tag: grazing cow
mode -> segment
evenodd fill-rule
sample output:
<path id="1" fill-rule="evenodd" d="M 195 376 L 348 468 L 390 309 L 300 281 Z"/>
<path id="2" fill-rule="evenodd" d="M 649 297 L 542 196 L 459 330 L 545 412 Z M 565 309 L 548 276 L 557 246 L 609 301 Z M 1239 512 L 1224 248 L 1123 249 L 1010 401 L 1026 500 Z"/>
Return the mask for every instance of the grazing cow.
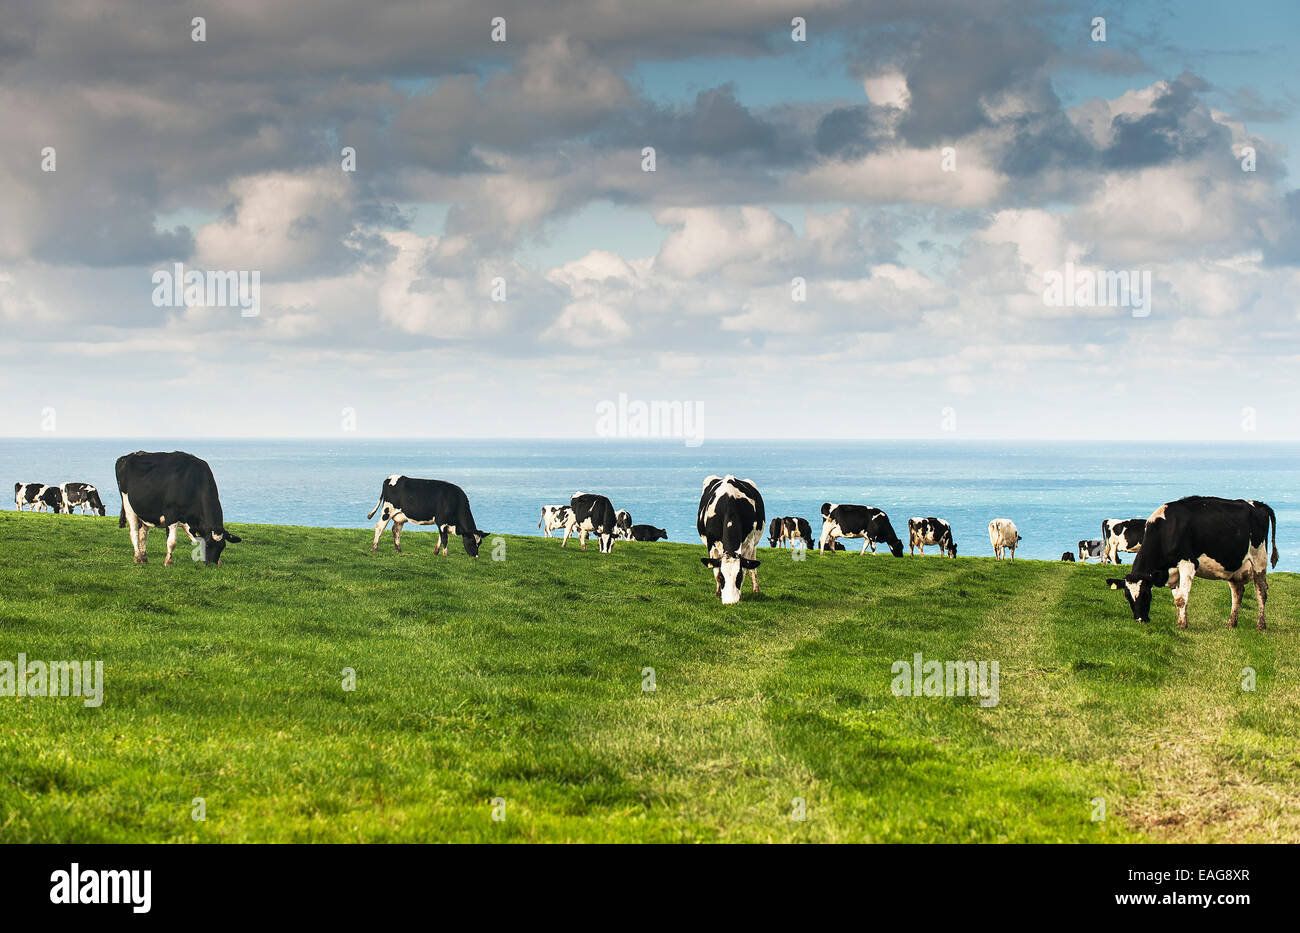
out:
<path id="1" fill-rule="evenodd" d="M 846 549 L 845 545 L 838 540 L 829 542 L 825 545 L 824 549 L 834 551 L 845 551 Z"/>
<path id="2" fill-rule="evenodd" d="M 793 546 L 794 540 L 799 539 L 805 548 L 811 547 L 813 541 L 810 523 L 804 518 L 787 516 L 782 519 L 783 525 L 783 538 Z"/>
<path id="3" fill-rule="evenodd" d="M 1145 524 L 1143 542 L 1127 577 L 1107 580 L 1112 589 L 1123 587 L 1135 621 L 1149 621 L 1153 587 L 1166 586 L 1172 589 L 1179 629 L 1187 629 L 1187 604 L 1192 581 L 1196 575 L 1228 581 L 1233 601 L 1228 626 L 1235 628 L 1246 582 L 1253 582 L 1258 606 L 1257 630 L 1264 630 L 1269 560 L 1268 544 L 1270 525 L 1272 530 L 1271 566 L 1275 567 L 1279 557 L 1276 545 L 1276 518 L 1272 509 L 1262 502 L 1193 496 L 1167 503 L 1155 510 Z"/>
<path id="4" fill-rule="evenodd" d="M 541 507 L 541 517 L 538 527 L 544 530 L 544 536 L 552 537 L 551 531 L 565 527 L 569 522 L 571 510 L 568 505 L 550 505 Z"/>
<path id="5" fill-rule="evenodd" d="M 1085 562 L 1089 559 L 1094 558 L 1104 561 L 1105 557 L 1105 546 L 1103 541 L 1098 539 L 1087 539 L 1078 541 L 1078 560 Z"/>
<path id="6" fill-rule="evenodd" d="M 918 548 L 923 556 L 925 546 L 930 545 L 938 546 L 941 552 L 955 559 L 957 551 L 949 523 L 943 520 L 933 517 L 919 518 L 910 518 L 908 522 L 909 536 L 909 553 L 914 553 L 913 548 Z"/>
<path id="7" fill-rule="evenodd" d="M 615 526 L 617 536 L 625 540 L 631 540 L 630 532 L 632 525 L 632 520 L 629 512 L 625 510 L 618 510 L 615 514 Z"/>
<path id="8" fill-rule="evenodd" d="M 88 483 L 70 482 L 61 486 L 67 510 L 71 514 L 74 509 L 81 508 L 90 514 L 97 514 L 102 517 L 106 515 L 106 509 L 100 497 L 96 487 Z"/>
<path id="9" fill-rule="evenodd" d="M 819 543 L 821 552 L 838 537 L 849 538 L 865 538 L 861 553 L 866 553 L 868 546 L 874 554 L 876 543 L 887 543 L 894 557 L 902 557 L 903 546 L 893 529 L 885 512 L 876 508 L 858 505 L 823 503 L 821 510 L 823 525 Z"/>
<path id="10" fill-rule="evenodd" d="M 380 518 L 375 528 L 372 552 L 376 550 L 383 531 L 389 520 L 393 522 L 393 538 L 395 549 L 400 555 L 400 537 L 402 526 L 408 522 L 420 525 L 436 525 L 440 531 L 435 546 L 435 554 L 449 555 L 448 535 L 460 534 L 467 555 L 477 558 L 482 541 L 489 533 L 478 530 L 465 493 L 459 486 L 444 481 L 414 478 L 401 475 L 391 475 L 383 482 L 377 506 L 367 516 L 367 520 L 379 512 Z"/>
<path id="11" fill-rule="evenodd" d="M 148 529 L 165 526 L 168 530 L 165 565 L 172 565 L 178 527 L 199 544 L 204 563 L 220 565 L 222 552 L 228 543 L 239 543 L 242 539 L 226 529 L 216 483 L 208 463 L 185 452 L 137 452 L 117 458 L 115 470 L 122 503 L 118 527 L 129 527 L 136 564 L 147 563 L 146 542 Z"/>
<path id="12" fill-rule="evenodd" d="M 58 486 L 44 486 L 36 497 L 41 511 L 48 507 L 54 514 L 63 514 L 72 512 L 67 504 L 62 488 Z"/>
<path id="13" fill-rule="evenodd" d="M 1022 537 L 1018 532 L 1015 524 L 1010 519 L 1000 518 L 989 521 L 989 535 L 996 559 L 1001 560 L 1006 550 L 1010 550 L 1010 559 L 1014 562 L 1014 554 L 1017 546 Z"/>
<path id="14" fill-rule="evenodd" d="M 768 532 L 769 546 L 775 548 L 783 546 L 785 542 L 785 519 L 781 517 L 774 517 L 771 520 Z"/>
<path id="15" fill-rule="evenodd" d="M 1139 550 L 1143 542 L 1146 520 L 1139 518 L 1126 520 L 1108 519 L 1102 521 L 1103 539 L 1103 563 L 1122 564 L 1118 553 L 1122 551 L 1134 553 Z"/>
<path id="16" fill-rule="evenodd" d="M 765 520 L 764 502 L 751 480 L 741 480 L 729 474 L 723 478 L 713 474 L 704 480 L 697 518 L 697 530 L 708 553 L 700 561 L 713 572 L 717 594 L 724 605 L 737 604 L 741 599 L 741 587 L 745 570 L 750 572 L 753 593 L 759 593 L 756 571 L 761 562 L 756 559 L 756 548 L 763 535 Z"/>
<path id="17" fill-rule="evenodd" d="M 1063 562 L 1074 562 L 1075 560 L 1074 554 L 1068 551 L 1063 553 L 1060 559 Z"/>
<path id="18" fill-rule="evenodd" d="M 647 524 L 637 524 L 630 527 L 630 539 L 635 541 L 648 542 L 652 542 L 661 539 L 667 540 L 668 536 L 666 530 L 662 528 L 657 528 Z"/>
<path id="19" fill-rule="evenodd" d="M 581 549 L 585 551 L 585 543 L 588 533 L 594 534 L 598 539 L 600 553 L 605 554 L 612 552 L 616 528 L 616 516 L 610 500 L 604 495 L 575 492 L 571 498 L 571 513 L 569 522 L 565 527 L 565 534 L 561 547 L 567 546 L 567 540 L 574 531 L 578 532 Z"/>

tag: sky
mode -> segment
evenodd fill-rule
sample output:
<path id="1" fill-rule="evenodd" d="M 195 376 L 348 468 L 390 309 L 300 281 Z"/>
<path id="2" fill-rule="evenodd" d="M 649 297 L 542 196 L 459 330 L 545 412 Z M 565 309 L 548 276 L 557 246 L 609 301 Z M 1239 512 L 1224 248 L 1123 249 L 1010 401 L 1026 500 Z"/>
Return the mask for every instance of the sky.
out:
<path id="1" fill-rule="evenodd" d="M 694 411 L 696 438 L 913 438 L 1295 440 L 1300 430 L 1300 3 L 980 0 L 611 3 L 606 0 L 375 2 L 211 0 L 198 9 L 159 0 L 7 1 L 0 32 L 0 435 L 72 437 L 591 437 L 677 427 L 608 419 L 612 407 Z M 229 297 L 159 290 L 180 264 L 182 273 L 244 276 L 258 298 L 254 315 Z M 1143 289 L 1108 302 L 1074 289 L 1121 275 Z"/>

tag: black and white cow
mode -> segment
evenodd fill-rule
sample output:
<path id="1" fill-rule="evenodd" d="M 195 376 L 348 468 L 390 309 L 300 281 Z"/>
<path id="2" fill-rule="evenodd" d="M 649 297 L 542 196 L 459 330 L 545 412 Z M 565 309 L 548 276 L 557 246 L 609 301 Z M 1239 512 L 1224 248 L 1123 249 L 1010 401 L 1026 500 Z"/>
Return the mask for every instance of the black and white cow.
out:
<path id="1" fill-rule="evenodd" d="M 957 557 L 957 550 L 949 523 L 934 517 L 915 517 L 908 520 L 909 540 L 909 553 L 914 553 L 913 548 L 919 549 L 921 554 L 924 555 L 924 547 L 928 545 L 938 546 L 941 552 L 953 558 Z"/>
<path id="2" fill-rule="evenodd" d="M 566 505 L 550 505 L 542 507 L 538 528 L 544 530 L 544 536 L 552 538 L 552 530 L 563 528 L 568 525 L 570 520 L 571 508 Z"/>
<path id="3" fill-rule="evenodd" d="M 1149 621 L 1153 587 L 1166 586 L 1172 589 L 1179 629 L 1187 628 L 1187 604 L 1192 580 L 1197 576 L 1228 581 L 1233 601 L 1228 626 L 1235 628 L 1246 582 L 1253 582 L 1258 606 L 1257 630 L 1265 629 L 1265 606 L 1267 598 L 1267 569 L 1278 562 L 1275 513 L 1267 504 L 1250 500 L 1231 500 L 1214 497 L 1191 496 L 1161 506 L 1146 520 L 1143 541 L 1129 573 L 1122 579 L 1107 579 L 1112 589 L 1123 587 L 1136 622 Z M 1270 525 L 1272 530 L 1271 563 L 1268 547 Z"/>
<path id="4" fill-rule="evenodd" d="M 814 544 L 810 524 L 805 518 L 791 516 L 787 516 L 782 519 L 783 525 L 782 537 L 793 548 L 795 539 L 799 541 L 803 547 L 809 548 Z"/>
<path id="5" fill-rule="evenodd" d="M 58 486 L 44 486 L 36 497 L 41 511 L 47 508 L 55 514 L 70 514 L 70 509 L 67 504 L 62 488 Z"/>
<path id="6" fill-rule="evenodd" d="M 820 550 L 824 551 L 827 544 L 838 538 L 865 538 L 861 554 L 870 548 L 873 554 L 877 543 L 887 543 L 894 557 L 902 557 L 903 544 L 894 531 L 886 513 L 879 509 L 860 505 L 823 503 L 821 510 L 823 526 L 820 538 Z"/>
<path id="7" fill-rule="evenodd" d="M 1122 551 L 1134 553 L 1140 549 L 1144 538 L 1146 520 L 1141 518 L 1124 520 L 1118 519 L 1107 519 L 1102 522 L 1103 563 L 1122 564 L 1118 554 Z"/>
<path id="8" fill-rule="evenodd" d="M 775 548 L 783 546 L 785 542 L 784 525 L 785 519 L 782 517 L 775 517 L 771 519 L 768 534 L 769 546 Z"/>
<path id="9" fill-rule="evenodd" d="M 1060 560 L 1063 562 L 1075 562 L 1075 555 L 1071 552 L 1067 551 L 1062 554 Z"/>
<path id="10" fill-rule="evenodd" d="M 712 571 L 715 580 L 716 592 L 725 606 L 741 601 L 741 587 L 745 570 L 750 572 L 753 593 L 759 593 L 756 571 L 761 562 L 756 559 L 756 548 L 764 533 L 765 511 L 762 498 L 752 481 L 739 479 L 730 474 L 722 478 L 713 474 L 704 480 L 697 518 L 697 530 L 708 553 L 700 561 Z"/>
<path id="11" fill-rule="evenodd" d="M 192 540 L 198 542 L 205 564 L 220 564 L 222 552 L 228 543 L 239 543 L 242 539 L 226 529 L 216 483 L 208 463 L 186 452 L 137 452 L 117 458 L 115 470 L 122 503 L 118 527 L 129 527 L 136 564 L 146 563 L 146 541 L 148 529 L 165 526 L 168 530 L 165 564 L 172 565 L 178 528 L 183 528 Z"/>
<path id="12" fill-rule="evenodd" d="M 1084 562 L 1094 558 L 1105 561 L 1105 545 L 1103 541 L 1099 539 L 1085 539 L 1078 542 L 1078 560 Z"/>
<path id="13" fill-rule="evenodd" d="M 37 483 L 15 483 L 15 506 L 21 511 L 25 508 L 34 511 L 43 511 L 47 508 L 56 513 L 62 513 L 67 510 L 61 487 Z"/>
<path id="14" fill-rule="evenodd" d="M 68 513 L 72 513 L 74 509 L 82 508 L 89 514 L 97 514 L 102 517 L 106 514 L 106 509 L 95 486 L 87 483 L 76 482 L 64 483 L 61 488 Z"/>
<path id="15" fill-rule="evenodd" d="M 1004 518 L 998 518 L 990 521 L 988 528 L 990 541 L 994 551 L 995 559 L 1001 560 L 1006 552 L 1010 551 L 1010 559 L 1014 562 L 1014 554 L 1018 544 L 1022 539 L 1015 524 L 1012 520 Z"/>
<path id="16" fill-rule="evenodd" d="M 577 531 L 582 551 L 585 550 L 585 543 L 589 533 L 598 538 L 600 553 L 605 554 L 612 552 L 616 529 L 616 514 L 611 502 L 607 497 L 597 494 L 586 494 L 579 491 L 572 494 L 570 506 L 571 510 L 570 521 L 566 524 L 564 539 L 561 546 L 566 546 L 570 535 Z"/>
<path id="17" fill-rule="evenodd" d="M 652 542 L 661 539 L 667 540 L 668 536 L 665 529 L 646 524 L 636 524 L 631 526 L 630 531 L 630 539 L 634 541 L 647 542 Z"/>
<path id="18" fill-rule="evenodd" d="M 391 475 L 382 484 L 378 505 L 367 515 L 367 520 L 379 512 L 380 518 L 375 528 L 372 552 L 376 550 L 383 530 L 390 519 L 393 523 L 393 539 L 396 552 L 401 553 L 400 538 L 402 526 L 408 522 L 420 525 L 436 525 L 440 531 L 435 546 L 435 554 L 449 555 L 448 535 L 459 534 L 467 554 L 477 558 L 481 542 L 489 533 L 477 529 L 466 495 L 461 487 L 445 481 L 414 478 L 401 475 Z"/>
<path id="19" fill-rule="evenodd" d="M 631 540 L 631 534 L 632 520 L 629 512 L 625 510 L 618 510 L 615 514 L 615 521 L 616 535 L 623 540 Z"/>

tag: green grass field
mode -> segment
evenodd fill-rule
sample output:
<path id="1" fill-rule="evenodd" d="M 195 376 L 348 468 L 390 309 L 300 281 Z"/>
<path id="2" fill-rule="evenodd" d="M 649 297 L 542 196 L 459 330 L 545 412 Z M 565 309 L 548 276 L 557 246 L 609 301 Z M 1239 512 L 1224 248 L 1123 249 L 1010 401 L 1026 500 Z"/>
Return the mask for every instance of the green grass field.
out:
<path id="1" fill-rule="evenodd" d="M 1190 630 L 1177 632 L 1167 590 L 1158 594 L 1151 625 L 1134 624 L 1123 598 L 1102 582 L 1115 568 L 1030 561 L 813 554 L 796 563 L 787 551 L 760 550 L 763 593 L 724 609 L 693 545 L 620 543 L 609 557 L 542 538 L 505 537 L 505 560 L 469 559 L 455 540 L 450 558 L 434 558 L 430 534 L 405 534 L 406 555 L 369 552 L 370 531 L 241 525 L 220 569 L 203 568 L 181 547 L 175 567 L 163 567 L 162 534 L 151 534 L 149 565 L 133 566 L 127 533 L 109 519 L 0 513 L 0 660 L 104 660 L 104 705 L 91 709 L 75 698 L 0 697 L 0 841 L 1300 841 L 1300 587 L 1294 574 L 1272 574 L 1268 631 L 1255 632 L 1252 594 L 1238 630 L 1227 630 L 1228 586 L 1205 580 L 1192 587 Z M 998 660 L 1000 703 L 983 709 L 974 698 L 894 697 L 890 665 L 919 651 L 929 660 Z M 1244 667 L 1258 672 L 1255 692 L 1241 689 Z M 206 821 L 191 819 L 194 797 L 204 798 Z M 643 691 L 643 668 L 653 668 L 657 690 Z M 343 690 L 344 668 L 356 670 L 355 691 Z M 792 819 L 795 798 L 806 800 L 806 820 Z M 493 820 L 493 798 L 503 798 L 505 820 Z"/>

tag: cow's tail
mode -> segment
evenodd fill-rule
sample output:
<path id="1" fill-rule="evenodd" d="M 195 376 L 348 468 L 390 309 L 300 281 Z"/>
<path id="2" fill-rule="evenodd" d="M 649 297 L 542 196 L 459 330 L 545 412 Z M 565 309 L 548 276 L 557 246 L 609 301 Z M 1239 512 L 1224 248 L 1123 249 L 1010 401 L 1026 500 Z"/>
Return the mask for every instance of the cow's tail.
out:
<path id="1" fill-rule="evenodd" d="M 119 521 L 119 528 L 123 528 L 127 526 L 127 519 L 126 521 L 124 502 L 123 503 L 120 510 Z"/>
<path id="2" fill-rule="evenodd" d="M 384 493 L 382 487 L 378 503 L 367 516 L 368 520 L 374 517 L 374 516 L 384 504 Z"/>
<path id="3" fill-rule="evenodd" d="M 541 516 L 539 519 L 538 528 L 541 529 L 545 519 L 546 511 L 544 507 L 541 510 Z"/>
<path id="4" fill-rule="evenodd" d="M 1272 530 L 1272 543 L 1271 566 L 1276 568 L 1279 558 L 1279 554 L 1276 543 L 1276 517 L 1274 512 L 1271 507 L 1267 507 Z"/>

